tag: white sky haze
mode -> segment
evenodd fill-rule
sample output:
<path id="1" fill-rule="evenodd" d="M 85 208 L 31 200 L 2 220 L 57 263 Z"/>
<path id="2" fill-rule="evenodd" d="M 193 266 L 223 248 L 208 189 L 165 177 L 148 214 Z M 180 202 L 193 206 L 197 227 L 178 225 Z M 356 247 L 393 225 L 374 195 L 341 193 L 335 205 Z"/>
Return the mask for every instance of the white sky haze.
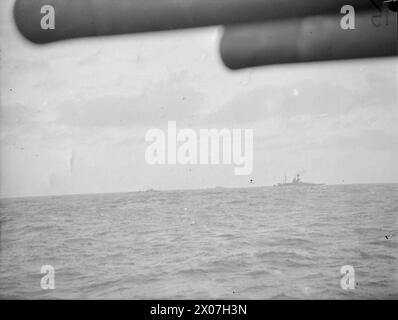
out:
<path id="1" fill-rule="evenodd" d="M 12 0 L 5 0 L 0 3 L 1 54 L 0 165 L 0 197 L 130 191 L 150 189 L 178 189 L 222 186 L 229 187 L 254 186 L 248 180 L 253 179 L 256 186 L 271 185 L 300 172 L 304 181 L 323 183 L 363 183 L 398 182 L 398 87 L 397 58 L 375 59 L 277 66 L 231 71 L 223 66 L 218 53 L 220 29 L 216 27 L 179 31 L 72 40 L 42 46 L 29 43 L 18 34 L 12 19 Z M 254 170 L 251 176 L 234 176 L 233 166 L 179 165 L 151 166 L 145 162 L 145 132 L 151 128 L 167 128 L 167 121 L 176 121 L 179 128 L 237 128 L 254 130 Z"/>

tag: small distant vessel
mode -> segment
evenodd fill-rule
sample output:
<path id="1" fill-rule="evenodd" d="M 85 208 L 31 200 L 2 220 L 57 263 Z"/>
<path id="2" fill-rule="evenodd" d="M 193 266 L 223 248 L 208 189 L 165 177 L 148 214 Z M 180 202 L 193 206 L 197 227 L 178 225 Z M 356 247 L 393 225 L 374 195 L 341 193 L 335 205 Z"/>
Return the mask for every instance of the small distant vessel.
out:
<path id="1" fill-rule="evenodd" d="M 297 174 L 292 180 L 292 182 L 287 182 L 287 178 L 285 175 L 284 183 L 279 183 L 274 186 L 276 186 L 280 187 L 295 186 L 301 187 L 302 186 L 319 186 L 324 184 L 322 184 L 310 183 L 301 181 L 300 174 Z"/>
<path id="2" fill-rule="evenodd" d="M 142 192 L 149 193 L 158 192 L 158 190 L 152 189 L 147 189 Z"/>

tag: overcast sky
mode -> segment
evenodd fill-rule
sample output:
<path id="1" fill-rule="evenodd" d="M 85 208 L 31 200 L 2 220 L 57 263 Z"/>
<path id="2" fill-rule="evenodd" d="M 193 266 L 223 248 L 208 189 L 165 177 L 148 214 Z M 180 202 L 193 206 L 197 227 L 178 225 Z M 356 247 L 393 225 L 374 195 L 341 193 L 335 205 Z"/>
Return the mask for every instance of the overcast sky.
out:
<path id="1" fill-rule="evenodd" d="M 1 197 L 59 194 L 131 191 L 150 189 L 179 189 L 221 186 L 232 187 L 254 186 L 248 180 L 253 179 L 256 186 L 271 185 L 282 180 L 284 176 L 302 172 L 303 181 L 324 183 L 359 183 L 398 182 L 398 105 L 397 70 L 398 62 L 396 58 L 264 67 L 239 71 L 228 71 L 220 61 L 218 49 L 220 29 L 215 27 L 192 30 L 67 41 L 44 46 L 31 45 L 19 35 L 13 23 L 11 12 L 12 0 L 2 0 L 0 6 L 1 53 L 0 192 Z M 254 129 L 254 169 L 251 176 L 234 176 L 232 165 L 204 166 L 151 166 L 145 163 L 145 132 L 152 127 L 166 128 L 168 120 L 176 120 L 178 128 L 231 128 Z"/>

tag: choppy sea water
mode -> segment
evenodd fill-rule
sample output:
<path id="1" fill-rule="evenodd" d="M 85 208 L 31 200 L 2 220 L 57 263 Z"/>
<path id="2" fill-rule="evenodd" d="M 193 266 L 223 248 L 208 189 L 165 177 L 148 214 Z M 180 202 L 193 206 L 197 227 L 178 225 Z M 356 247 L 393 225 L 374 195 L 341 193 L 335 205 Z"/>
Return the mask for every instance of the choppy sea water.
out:
<path id="1" fill-rule="evenodd" d="M 215 189 L 191 191 L 156 191 L 128 193 L 7 199 L 0 200 L 0 298 L 53 299 L 326 299 L 364 299 L 375 298 L 398 299 L 398 184 L 308 187 L 271 187 L 240 189 Z M 356 289 L 347 291 L 340 287 L 340 267 L 351 264 L 355 270 Z M 55 290 L 41 290 L 41 265 L 52 265 L 55 269 Z"/>

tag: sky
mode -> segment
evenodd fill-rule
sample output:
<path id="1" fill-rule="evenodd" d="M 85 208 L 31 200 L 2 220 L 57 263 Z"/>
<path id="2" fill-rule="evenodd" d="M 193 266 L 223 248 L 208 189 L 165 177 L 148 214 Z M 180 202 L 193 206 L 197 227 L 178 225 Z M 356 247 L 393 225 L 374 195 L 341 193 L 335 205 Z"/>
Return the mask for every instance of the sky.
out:
<path id="1" fill-rule="evenodd" d="M 300 172 L 304 181 L 330 184 L 398 182 L 398 58 L 390 58 L 272 66 L 234 71 L 229 70 L 222 64 L 219 54 L 220 27 L 209 27 L 200 29 L 72 40 L 46 45 L 34 45 L 22 38 L 16 29 L 12 17 L 12 0 L 5 0 L 0 2 L 1 57 L 0 72 L 0 197 L 11 197 L 87 193 L 124 192 L 151 189 L 190 189 L 216 187 L 246 187 L 272 185 L 283 180 L 285 173 L 289 178 Z M 205 129 L 209 128 L 254 129 L 254 168 L 251 176 L 234 176 L 233 165 L 148 165 L 145 160 L 145 133 L 151 128 L 167 128 L 167 121 L 176 121 L 179 128 Z"/>

